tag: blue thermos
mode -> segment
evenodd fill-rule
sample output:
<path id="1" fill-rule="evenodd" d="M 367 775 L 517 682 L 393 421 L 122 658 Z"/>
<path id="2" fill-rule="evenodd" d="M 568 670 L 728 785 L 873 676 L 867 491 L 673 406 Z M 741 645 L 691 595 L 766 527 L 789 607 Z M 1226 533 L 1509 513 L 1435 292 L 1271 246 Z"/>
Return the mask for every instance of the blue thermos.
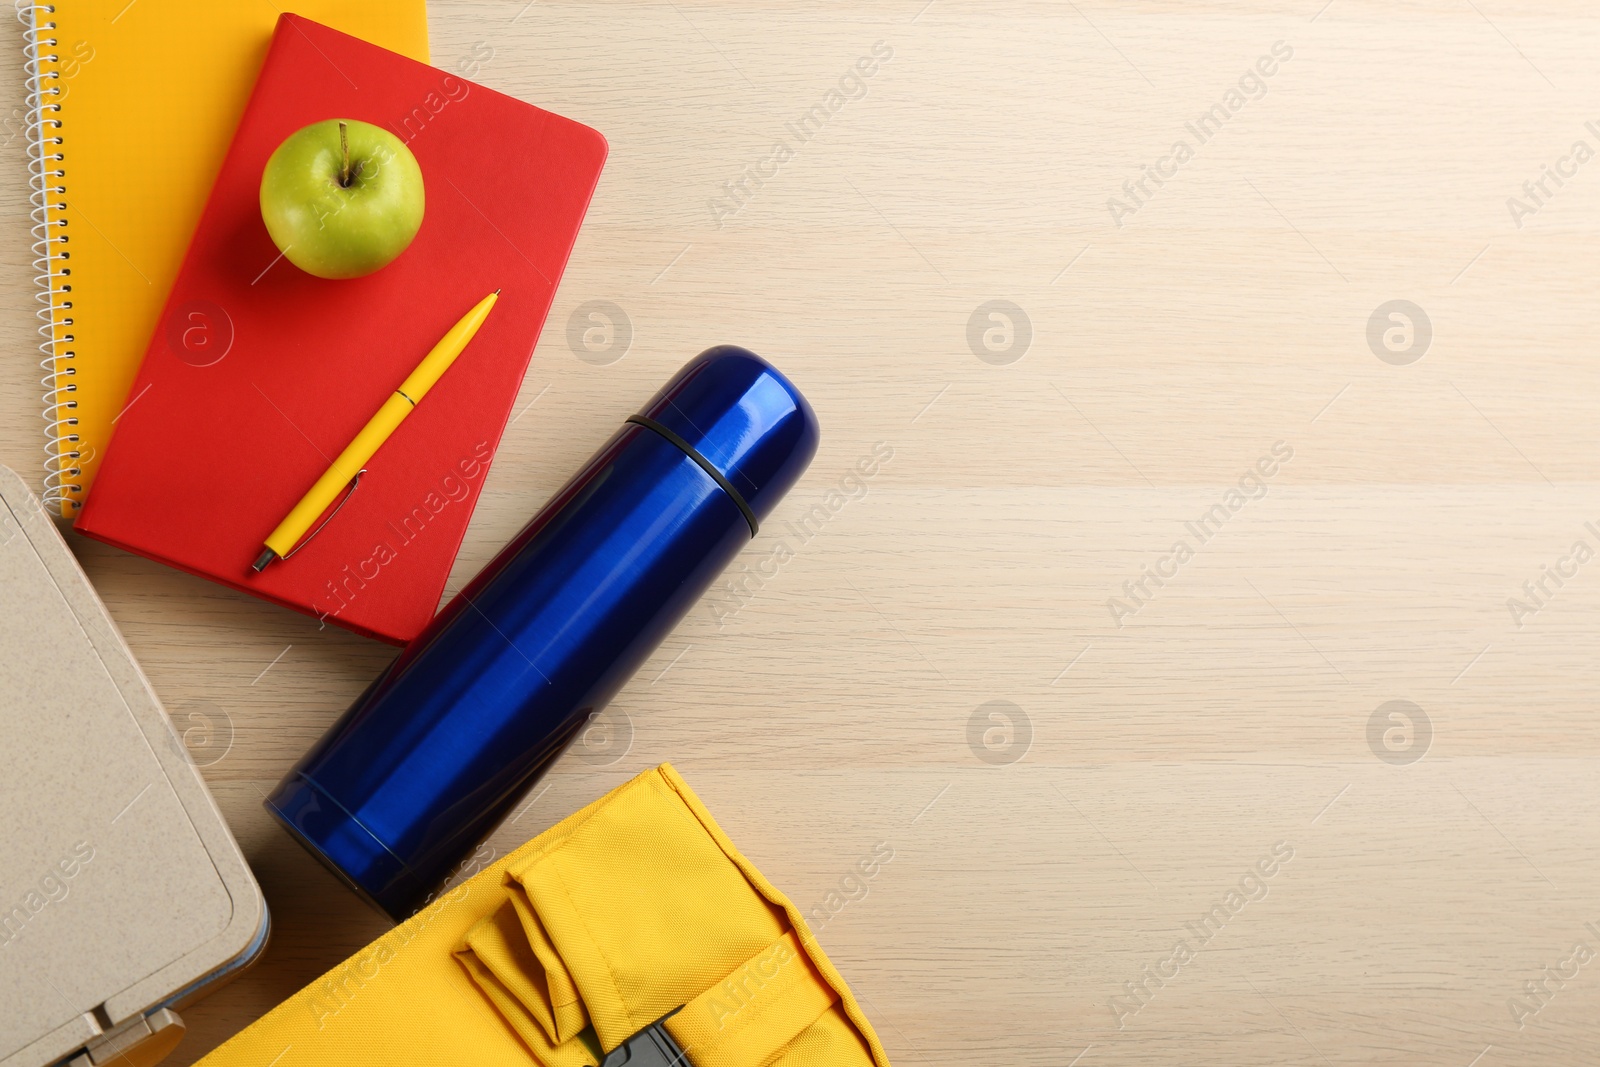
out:
<path id="1" fill-rule="evenodd" d="M 420 908 L 593 714 L 603 708 L 744 546 L 811 461 L 819 440 L 816 416 L 800 392 L 772 366 L 745 349 L 722 345 L 695 358 L 655 395 L 399 655 L 282 781 L 267 801 L 268 808 L 306 848 L 397 921 Z"/>

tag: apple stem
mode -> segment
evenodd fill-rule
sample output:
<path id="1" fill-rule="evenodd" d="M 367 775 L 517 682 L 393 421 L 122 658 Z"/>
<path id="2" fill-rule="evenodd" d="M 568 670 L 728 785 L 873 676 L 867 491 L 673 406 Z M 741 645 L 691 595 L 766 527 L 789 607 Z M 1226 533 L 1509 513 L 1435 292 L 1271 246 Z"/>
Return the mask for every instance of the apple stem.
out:
<path id="1" fill-rule="evenodd" d="M 340 177 L 340 187 L 349 187 L 351 179 L 350 159 L 347 135 L 347 123 L 342 120 L 338 122 L 343 162 Z"/>

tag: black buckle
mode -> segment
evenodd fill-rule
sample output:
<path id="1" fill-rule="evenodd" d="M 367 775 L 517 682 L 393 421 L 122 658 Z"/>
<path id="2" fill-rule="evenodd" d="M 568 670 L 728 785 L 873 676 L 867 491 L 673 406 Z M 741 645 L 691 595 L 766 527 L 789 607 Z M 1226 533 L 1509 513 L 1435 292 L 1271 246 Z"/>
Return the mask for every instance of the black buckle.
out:
<path id="1" fill-rule="evenodd" d="M 598 1067 L 694 1067 L 685 1051 L 680 1048 L 663 1026 L 665 1021 L 682 1010 L 681 1005 L 631 1036 L 605 1056 Z"/>

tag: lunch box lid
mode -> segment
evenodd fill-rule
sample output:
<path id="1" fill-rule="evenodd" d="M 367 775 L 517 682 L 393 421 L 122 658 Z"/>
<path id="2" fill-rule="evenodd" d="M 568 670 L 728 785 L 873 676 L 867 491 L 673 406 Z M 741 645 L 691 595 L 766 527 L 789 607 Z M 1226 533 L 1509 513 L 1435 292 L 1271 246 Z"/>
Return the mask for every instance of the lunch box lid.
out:
<path id="1" fill-rule="evenodd" d="M 168 1051 L 183 1031 L 173 1011 L 251 962 L 264 946 L 269 921 L 264 898 L 186 747 L 54 523 L 15 473 L 0 466 L 0 749 L 6 756 L 0 780 L 0 1004 L 0 1067 L 42 1067 L 56 1062 L 150 1064 Z"/>

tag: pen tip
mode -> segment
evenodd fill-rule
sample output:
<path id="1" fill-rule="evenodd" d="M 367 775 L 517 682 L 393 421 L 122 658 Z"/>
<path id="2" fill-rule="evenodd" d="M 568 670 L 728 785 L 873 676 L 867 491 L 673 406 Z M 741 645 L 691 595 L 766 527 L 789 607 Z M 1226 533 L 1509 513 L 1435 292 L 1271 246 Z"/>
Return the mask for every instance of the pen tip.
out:
<path id="1" fill-rule="evenodd" d="M 259 573 L 263 571 L 273 560 L 277 558 L 277 554 L 273 549 L 265 549 L 252 566 L 254 572 Z"/>
<path id="2" fill-rule="evenodd" d="M 501 294 L 502 289 L 498 288 L 494 291 L 493 295 L 497 296 Z"/>

